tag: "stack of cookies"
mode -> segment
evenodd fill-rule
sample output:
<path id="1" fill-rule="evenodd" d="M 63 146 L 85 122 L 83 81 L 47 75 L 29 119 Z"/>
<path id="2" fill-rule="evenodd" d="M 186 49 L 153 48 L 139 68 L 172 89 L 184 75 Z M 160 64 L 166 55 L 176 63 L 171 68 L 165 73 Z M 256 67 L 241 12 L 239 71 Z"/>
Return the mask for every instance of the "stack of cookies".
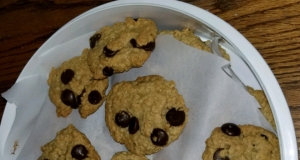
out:
<path id="1" fill-rule="evenodd" d="M 107 26 L 102 28 L 98 31 L 89 39 L 90 45 L 90 49 L 84 49 L 81 56 L 78 56 L 64 62 L 60 67 L 52 69 L 49 75 L 48 83 L 49 87 L 49 95 L 50 99 L 56 107 L 56 112 L 58 117 L 66 117 L 71 113 L 72 109 L 78 109 L 82 118 L 86 118 L 90 115 L 97 111 L 104 101 L 106 96 L 105 93 L 108 86 L 108 77 L 116 73 L 120 73 L 128 70 L 134 67 L 141 67 L 148 58 L 155 47 L 155 40 L 157 33 L 157 28 L 155 23 L 150 20 L 141 18 L 135 19 L 128 18 L 123 22 L 116 23 L 112 26 Z"/>
<path id="2" fill-rule="evenodd" d="M 187 114 L 188 110 L 185 106 L 183 98 L 178 92 L 173 81 L 167 81 L 163 77 L 156 75 L 141 77 L 134 81 L 130 82 L 122 82 L 114 85 L 107 97 L 105 94 L 108 87 L 108 77 L 114 74 L 123 72 L 133 68 L 141 67 L 148 58 L 155 47 L 155 39 L 158 31 L 155 23 L 148 19 L 140 18 L 138 19 L 126 18 L 125 22 L 120 22 L 110 26 L 103 27 L 89 38 L 90 45 L 90 49 L 84 49 L 81 56 L 78 56 L 66 61 L 57 68 L 53 68 L 49 75 L 48 83 L 49 87 L 49 95 L 50 99 L 56 107 L 56 112 L 58 117 L 66 117 L 71 113 L 73 109 L 78 109 L 81 117 L 86 118 L 90 115 L 96 112 L 106 99 L 106 112 L 105 117 L 107 126 L 114 140 L 125 145 L 130 152 L 121 152 L 116 154 L 112 159 L 124 159 L 121 157 L 139 157 L 146 160 L 145 155 L 157 152 L 167 146 L 178 138 L 184 127 L 187 122 Z M 56 159 L 60 157 L 79 159 L 101 159 L 94 148 L 89 147 L 91 144 L 86 137 L 73 126 L 71 125 L 58 133 L 55 139 L 42 147 L 43 154 L 39 159 Z M 79 141 L 72 141 L 73 138 L 83 139 Z M 60 137 L 70 137 L 64 139 Z"/>
<path id="3" fill-rule="evenodd" d="M 56 106 L 57 117 L 67 117 L 74 109 L 78 109 L 80 116 L 84 119 L 96 112 L 105 101 L 105 121 L 111 136 L 117 142 L 125 145 L 128 151 L 118 152 L 113 156 L 111 160 L 147 160 L 146 155 L 156 153 L 178 139 L 188 120 L 188 109 L 185 105 L 183 97 L 179 94 L 174 81 L 167 81 L 162 76 L 154 75 L 139 77 L 133 81 L 124 81 L 115 84 L 106 96 L 106 92 L 109 83 L 108 77 L 135 68 L 141 67 L 155 48 L 155 41 L 158 31 L 156 24 L 151 20 L 143 18 L 134 19 L 126 18 L 125 22 L 118 22 L 110 26 L 103 27 L 89 38 L 90 47 L 83 50 L 81 55 L 66 61 L 58 67 L 51 70 L 48 80 L 50 101 Z M 239 126 L 229 123 L 220 128 L 216 128 L 206 143 L 207 147 L 202 157 L 205 160 L 225 160 L 242 158 L 253 159 L 267 155 L 277 160 L 278 155 L 278 138 L 272 133 L 259 127 L 247 125 Z M 41 147 L 42 154 L 39 160 L 71 159 L 82 160 L 100 160 L 100 156 L 86 136 L 70 124 L 68 127 L 58 132 L 55 139 Z M 161 34 L 170 34 L 187 45 L 210 52 L 209 42 L 204 43 L 188 29 L 180 31 L 162 31 Z M 223 58 L 230 60 L 229 55 L 220 47 Z M 267 151 L 259 151 L 259 149 L 266 146 L 270 147 Z M 249 147 L 248 141 L 253 141 L 253 147 Z M 271 154 L 270 148 L 275 150 Z M 241 150 L 237 151 L 242 146 Z"/>

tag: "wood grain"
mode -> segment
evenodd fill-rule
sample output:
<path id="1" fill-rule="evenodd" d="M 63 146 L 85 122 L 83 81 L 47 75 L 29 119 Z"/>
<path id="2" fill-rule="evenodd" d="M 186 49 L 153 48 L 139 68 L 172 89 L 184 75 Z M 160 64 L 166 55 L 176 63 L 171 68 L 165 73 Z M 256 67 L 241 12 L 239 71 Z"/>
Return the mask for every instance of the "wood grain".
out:
<path id="1" fill-rule="evenodd" d="M 300 147 L 300 9 L 300 0 L 285 0 L 275 1 L 253 0 L 183 0 L 186 2 L 200 7 L 218 16 L 230 24 L 245 36 L 256 48 L 269 65 L 276 77 L 283 91 L 289 105 L 294 123 L 298 144 Z M 18 76 L 30 58 L 41 45 L 56 31 L 62 26 L 73 18 L 86 11 L 99 5 L 109 2 L 110 0 L 93 1 L 88 0 L 11 0 L 9 1 L 0 1 L 0 62 L 1 66 L 0 71 L 0 91 L 1 93 L 9 89 L 15 82 Z M 0 117 L 1 119 L 6 102 L 2 97 L 0 100 Z"/>

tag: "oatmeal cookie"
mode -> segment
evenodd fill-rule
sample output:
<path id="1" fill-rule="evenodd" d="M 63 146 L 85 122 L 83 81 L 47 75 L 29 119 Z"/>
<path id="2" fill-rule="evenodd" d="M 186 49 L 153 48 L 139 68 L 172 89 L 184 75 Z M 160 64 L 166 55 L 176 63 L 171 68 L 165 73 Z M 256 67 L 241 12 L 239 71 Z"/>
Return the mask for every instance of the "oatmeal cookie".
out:
<path id="1" fill-rule="evenodd" d="M 251 125 L 238 125 L 231 123 L 227 123 L 221 126 L 223 127 L 218 127 L 213 130 L 211 135 L 206 141 L 206 148 L 202 156 L 202 160 L 242 160 L 240 159 L 249 160 L 265 160 L 269 159 L 276 160 L 280 159 L 279 151 L 280 153 L 278 138 L 271 132 L 260 127 Z"/>
<path id="2" fill-rule="evenodd" d="M 155 40 L 157 33 L 157 27 L 155 23 L 151 20 L 143 18 L 134 19 L 130 18 L 126 18 L 125 22 L 118 22 L 111 26 L 106 26 L 102 28 L 93 35 L 90 39 L 90 45 L 91 49 L 88 56 L 88 62 L 90 66 L 92 72 L 95 79 L 102 79 L 115 73 L 120 73 L 128 70 L 134 68 L 141 67 L 145 61 L 149 58 L 151 52 L 155 47 Z"/>
<path id="3" fill-rule="evenodd" d="M 177 139 L 181 133 L 188 120 L 188 110 L 185 105 L 183 97 L 180 95 L 175 87 L 174 81 L 166 81 L 163 77 L 156 75 L 151 75 L 149 76 L 139 77 L 134 81 L 125 81 L 115 84 L 112 88 L 107 97 L 105 109 L 105 121 L 112 137 L 118 142 L 125 145 L 130 152 L 140 155 L 145 155 L 157 152 Z"/>
<path id="4" fill-rule="evenodd" d="M 256 101 L 257 100 L 261 107 L 260 110 L 264 116 L 265 116 L 268 121 L 272 126 L 275 130 L 276 129 L 276 125 L 274 119 L 271 109 L 266 96 L 262 90 L 255 90 L 252 88 L 248 86 L 247 85 L 247 89 L 250 94 L 255 97 Z"/>
<path id="5" fill-rule="evenodd" d="M 58 132 L 54 140 L 51 141 L 45 145 L 41 147 L 42 155 L 37 159 L 40 160 L 93 160 L 100 160 L 100 157 L 95 149 L 91 144 L 87 137 L 82 133 L 76 129 L 73 125 L 69 125 L 69 126 Z"/>
<path id="6" fill-rule="evenodd" d="M 210 48 L 210 43 L 212 42 L 208 41 L 204 42 L 189 29 L 186 28 L 181 31 L 177 30 L 172 31 L 166 30 L 160 32 L 160 34 L 168 34 L 173 35 L 173 37 L 182 42 L 188 45 L 198 49 L 206 51 L 212 53 L 211 49 Z M 230 57 L 223 48 L 219 46 L 219 49 L 221 53 L 223 58 L 229 61 L 230 59 Z"/>
<path id="7" fill-rule="evenodd" d="M 48 78 L 49 92 L 49 97 L 52 102 L 56 107 L 56 112 L 58 117 L 67 117 L 71 113 L 72 109 L 78 109 L 80 114 L 83 119 L 97 111 L 104 101 L 105 97 L 106 97 L 105 92 L 108 86 L 108 79 L 98 80 L 93 79 L 93 75 L 88 66 L 87 61 L 87 56 L 89 49 L 84 49 L 82 55 L 73 58 L 69 60 L 64 62 L 60 67 L 56 68 L 52 68 Z"/>
<path id="8" fill-rule="evenodd" d="M 147 156 L 136 155 L 129 152 L 119 152 L 117 153 L 113 156 L 111 160 L 149 160 L 145 157 Z"/>

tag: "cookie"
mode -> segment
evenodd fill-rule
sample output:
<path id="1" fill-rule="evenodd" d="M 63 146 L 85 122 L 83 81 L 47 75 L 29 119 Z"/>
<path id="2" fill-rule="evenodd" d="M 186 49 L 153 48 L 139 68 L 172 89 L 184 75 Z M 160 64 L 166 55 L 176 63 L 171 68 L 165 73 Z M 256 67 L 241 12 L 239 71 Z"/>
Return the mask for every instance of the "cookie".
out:
<path id="1" fill-rule="evenodd" d="M 173 37 L 182 42 L 192 47 L 212 53 L 211 49 L 210 48 L 210 43 L 212 42 L 208 41 L 204 42 L 189 29 L 186 28 L 181 31 L 177 30 L 172 31 L 166 30 L 165 30 L 159 33 L 162 34 L 168 34 L 173 35 Z M 229 61 L 230 59 L 230 57 L 223 48 L 219 46 L 219 49 L 221 53 L 223 58 Z"/>
<path id="2" fill-rule="evenodd" d="M 69 60 L 62 63 L 60 67 L 56 68 L 52 68 L 48 78 L 49 92 L 49 97 L 52 102 L 56 107 L 56 112 L 58 117 L 67 117 L 72 111 L 72 109 L 78 109 L 80 114 L 83 119 L 97 111 L 104 101 L 106 96 L 105 92 L 108 86 L 108 79 L 98 80 L 93 79 L 93 74 L 90 69 L 87 62 L 87 56 L 90 49 L 84 49 L 82 55 L 73 58 Z"/>
<path id="3" fill-rule="evenodd" d="M 128 150 L 134 154 L 143 155 L 151 154 L 157 152 L 177 139 L 181 133 L 188 120 L 188 110 L 185 105 L 183 97 L 180 95 L 175 87 L 175 81 L 166 81 L 163 77 L 156 75 L 151 75 L 149 76 L 139 77 L 134 81 L 125 81 L 115 84 L 110 91 L 107 97 L 105 109 L 105 121 L 111 135 L 115 141 L 125 145 Z"/>
<path id="4" fill-rule="evenodd" d="M 276 129 L 276 126 L 274 118 L 269 104 L 266 96 L 262 90 L 255 90 L 252 88 L 248 86 L 247 85 L 247 89 L 250 94 L 257 100 L 261 107 L 260 110 L 265 117 L 266 117 L 267 121 L 271 124 L 274 129 Z"/>
<path id="5" fill-rule="evenodd" d="M 133 154 L 129 152 L 119 152 L 115 154 L 111 159 L 112 160 L 149 160 L 145 157 L 147 156 L 144 156 Z"/>
<path id="6" fill-rule="evenodd" d="M 202 156 L 202 160 L 239 160 L 243 159 L 248 160 L 261 160 L 265 159 L 280 160 L 280 155 L 279 144 L 278 139 L 273 133 L 260 127 L 251 125 L 238 125 L 231 123 L 227 123 L 221 126 L 223 127 L 218 127 L 213 130 L 211 135 L 206 141 L 206 148 Z"/>
<path id="7" fill-rule="evenodd" d="M 51 141 L 45 145 L 41 147 L 42 155 L 37 159 L 40 160 L 59 160 L 57 159 L 66 160 L 100 160 L 100 157 L 95 149 L 91 144 L 87 137 L 82 133 L 76 129 L 73 125 L 69 125 L 69 126 L 58 132 L 54 140 Z"/>
<path id="8" fill-rule="evenodd" d="M 112 75 L 112 74 L 127 71 L 132 68 L 141 67 L 145 61 L 149 58 L 151 52 L 155 47 L 155 40 L 157 33 L 157 26 L 152 20 L 141 18 L 138 19 L 126 18 L 125 22 L 118 22 L 111 26 L 106 26 L 102 28 L 93 35 L 90 39 L 90 45 L 91 49 L 88 55 L 88 62 L 90 66 L 92 72 L 95 79 L 102 79 Z"/>

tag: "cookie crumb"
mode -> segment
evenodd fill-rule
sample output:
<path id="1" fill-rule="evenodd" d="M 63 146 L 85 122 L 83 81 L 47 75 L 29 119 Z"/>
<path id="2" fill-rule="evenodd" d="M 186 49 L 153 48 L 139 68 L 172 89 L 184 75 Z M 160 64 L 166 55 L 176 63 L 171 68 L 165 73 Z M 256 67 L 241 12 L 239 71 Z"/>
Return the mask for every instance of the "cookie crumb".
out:
<path id="1" fill-rule="evenodd" d="M 16 141 L 14 142 L 13 151 L 12 150 L 11 155 L 15 155 L 15 153 L 19 145 L 18 146 L 18 141 Z"/>

